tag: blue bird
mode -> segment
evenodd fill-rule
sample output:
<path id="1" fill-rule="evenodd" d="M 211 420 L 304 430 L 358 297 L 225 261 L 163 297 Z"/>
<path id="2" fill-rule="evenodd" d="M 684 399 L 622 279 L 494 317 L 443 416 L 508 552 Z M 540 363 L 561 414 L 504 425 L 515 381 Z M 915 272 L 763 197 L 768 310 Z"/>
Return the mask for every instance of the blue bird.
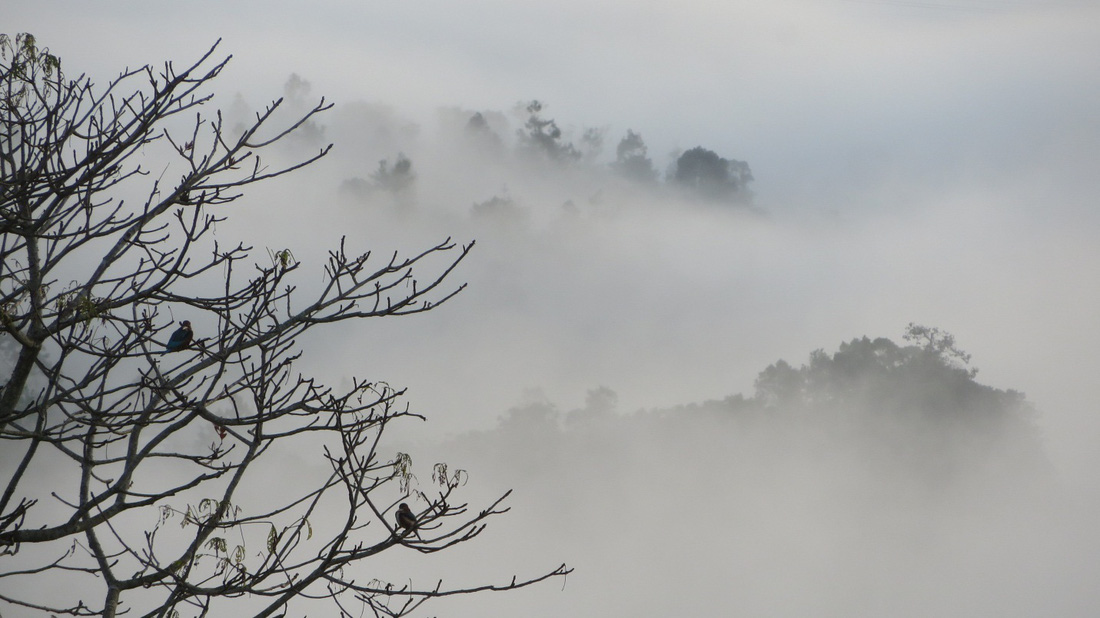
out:
<path id="1" fill-rule="evenodd" d="M 407 531 L 412 531 L 416 533 L 418 525 L 415 516 L 406 503 L 401 503 L 396 513 L 396 521 L 399 526 Z"/>
<path id="2" fill-rule="evenodd" d="M 179 323 L 182 325 L 177 330 L 173 332 L 169 340 L 166 345 L 165 353 L 177 351 L 187 348 L 191 344 L 193 336 L 193 332 L 189 321 L 185 320 Z"/>

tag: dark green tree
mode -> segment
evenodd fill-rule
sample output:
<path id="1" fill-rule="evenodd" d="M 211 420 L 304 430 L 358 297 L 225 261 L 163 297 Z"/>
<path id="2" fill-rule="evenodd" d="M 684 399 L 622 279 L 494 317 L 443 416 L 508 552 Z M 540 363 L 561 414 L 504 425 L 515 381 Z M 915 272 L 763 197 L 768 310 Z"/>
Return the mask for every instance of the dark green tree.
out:
<path id="1" fill-rule="evenodd" d="M 572 162 L 579 161 L 583 155 L 573 144 L 563 140 L 563 134 L 555 120 L 542 117 L 545 105 L 537 100 L 533 100 L 525 105 L 524 110 L 527 115 L 523 129 L 517 131 L 521 151 L 556 162 Z"/>
<path id="2" fill-rule="evenodd" d="M 489 122 L 481 112 L 475 112 L 468 120 L 464 128 L 464 134 L 471 144 L 484 154 L 493 157 L 498 157 L 502 155 L 504 150 L 503 142 L 491 126 Z"/>
<path id="3" fill-rule="evenodd" d="M 974 381 L 978 370 L 967 366 L 970 356 L 958 348 L 952 335 L 940 329 L 911 324 L 906 328 L 905 339 L 917 345 L 900 345 L 886 338 L 858 338 L 841 344 L 833 355 L 819 349 L 811 354 L 808 363 L 796 369 L 783 360 L 769 366 L 757 377 L 755 400 L 761 405 L 778 409 L 797 409 L 831 413 L 839 411 L 922 422 L 953 431 L 971 430 L 982 431 L 1014 424 L 1027 425 L 1030 407 L 1021 393 L 997 389 Z"/>
<path id="4" fill-rule="evenodd" d="M 619 143 L 616 150 L 616 159 L 612 164 L 612 168 L 619 174 L 626 178 L 639 182 L 654 182 L 658 175 L 648 154 L 648 149 L 641 135 L 629 129 L 626 134 Z"/>
<path id="5" fill-rule="evenodd" d="M 416 182 L 416 174 L 413 170 L 412 161 L 402 153 L 398 153 L 392 165 L 388 159 L 381 160 L 376 171 L 371 174 L 371 179 L 376 189 L 386 191 L 400 196 L 411 190 Z"/>
<path id="6" fill-rule="evenodd" d="M 723 201 L 747 201 L 751 195 L 748 189 L 748 183 L 754 179 L 747 163 L 723 158 L 713 151 L 700 147 L 695 147 L 681 154 L 676 161 L 671 180 L 678 185 L 688 190 L 693 194 L 708 200 Z"/>

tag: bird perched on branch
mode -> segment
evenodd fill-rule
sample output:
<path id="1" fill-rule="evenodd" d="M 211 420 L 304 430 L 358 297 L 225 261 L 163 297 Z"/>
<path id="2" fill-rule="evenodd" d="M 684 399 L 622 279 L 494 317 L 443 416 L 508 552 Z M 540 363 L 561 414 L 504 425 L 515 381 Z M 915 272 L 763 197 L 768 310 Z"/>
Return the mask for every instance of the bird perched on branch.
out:
<path id="1" fill-rule="evenodd" d="M 399 526 L 407 531 L 411 531 L 418 534 L 417 531 L 418 524 L 415 516 L 406 503 L 401 503 L 396 513 L 396 521 Z"/>
<path id="2" fill-rule="evenodd" d="M 172 333 L 169 340 L 166 345 L 165 353 L 177 351 L 187 348 L 191 344 L 193 336 L 193 332 L 189 321 L 185 320 L 180 323 L 180 327 Z"/>

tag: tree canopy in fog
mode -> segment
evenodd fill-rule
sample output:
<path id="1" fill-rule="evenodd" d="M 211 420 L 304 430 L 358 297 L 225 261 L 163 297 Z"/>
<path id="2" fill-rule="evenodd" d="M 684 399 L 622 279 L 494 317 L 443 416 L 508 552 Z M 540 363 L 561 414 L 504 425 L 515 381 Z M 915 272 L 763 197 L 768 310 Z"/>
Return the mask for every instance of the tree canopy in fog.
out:
<path id="1" fill-rule="evenodd" d="M 402 153 L 398 153 L 392 166 L 387 158 L 379 162 L 377 170 L 370 176 L 377 189 L 397 194 L 403 193 L 411 189 L 416 179 L 416 175 L 413 169 L 412 161 Z"/>
<path id="2" fill-rule="evenodd" d="M 629 129 L 626 134 L 620 141 L 616 150 L 616 159 L 612 165 L 616 172 L 627 178 L 641 182 L 651 182 L 656 180 L 657 174 L 652 161 L 648 156 L 648 149 L 641 135 Z"/>
<path id="3" fill-rule="evenodd" d="M 452 444 L 456 452 L 487 453 L 485 441 L 501 441 L 515 445 L 510 468 L 499 461 L 492 469 L 515 471 L 503 477 L 516 481 L 525 470 L 536 476 L 552 471 L 593 472 L 593 467 L 638 465 L 637 472 L 665 464 L 665 458 L 647 460 L 651 448 L 666 453 L 707 452 L 710 444 L 725 444 L 730 460 L 761 467 L 777 459 L 804 460 L 804 447 L 854 453 L 873 469 L 905 470 L 908 481 L 948 485 L 991 468 L 1003 474 L 1044 469 L 1044 459 L 1030 404 L 1020 392 L 995 388 L 976 382 L 976 370 L 966 365 L 970 357 L 956 346 L 953 336 L 936 328 L 910 324 L 905 335 L 908 346 L 885 338 L 860 337 L 843 343 L 831 354 L 819 349 L 810 354 L 808 362 L 796 367 L 781 359 L 759 372 L 752 397 L 734 394 L 723 400 L 615 414 L 615 394 L 605 387 L 591 392 L 585 407 L 562 415 L 551 402 L 537 400 L 510 410 L 494 431 L 468 434 Z M 615 436 L 604 445 L 630 443 L 635 448 L 594 452 L 585 445 Z M 619 454 L 643 457 L 634 464 L 618 460 Z M 761 460 L 750 463 L 744 459 L 748 451 Z"/>
<path id="4" fill-rule="evenodd" d="M 554 119 L 543 117 L 544 104 L 537 100 L 531 100 L 524 108 L 527 115 L 523 129 L 517 131 L 521 148 L 526 152 L 534 156 L 543 157 L 551 161 L 560 162 L 576 161 L 582 157 L 582 153 L 570 142 L 564 140 L 563 133 Z"/>
<path id="5" fill-rule="evenodd" d="M 663 179 L 642 134 L 630 128 L 621 136 L 610 158 L 604 156 L 604 147 L 612 128 L 566 125 L 546 115 L 547 104 L 539 99 L 517 103 L 510 114 L 494 111 L 446 107 L 438 109 L 438 135 L 429 135 L 385 106 L 348 103 L 337 110 L 334 135 L 378 137 L 370 155 L 351 155 L 361 161 L 359 174 L 344 178 L 338 187 L 341 195 L 372 206 L 424 207 L 444 211 L 455 197 L 455 189 L 482 185 L 484 193 L 470 196 L 475 203 L 485 202 L 503 189 L 535 210 L 550 186 L 562 198 L 551 200 L 552 207 L 586 198 L 596 208 L 627 206 L 641 202 L 673 209 L 709 202 L 744 206 L 752 203 L 752 174 L 747 162 L 725 158 L 700 146 L 676 155 Z M 292 74 L 286 89 L 299 95 L 309 84 Z M 401 153 L 392 160 L 392 151 Z"/>
<path id="6" fill-rule="evenodd" d="M 0 583 L 0 607 L 77 616 L 274 615 L 278 612 L 315 613 L 314 599 L 329 599 L 324 614 L 404 616 L 429 598 L 487 590 L 509 590 L 571 572 L 563 565 L 538 576 L 496 584 L 448 586 L 404 573 L 394 555 L 436 553 L 479 536 L 490 518 L 506 511 L 502 497 L 471 508 L 457 494 L 469 475 L 438 462 L 420 485 L 410 455 L 382 451 L 382 432 L 392 423 L 421 417 L 402 403 L 403 391 L 381 382 L 355 378 L 336 388 L 301 373 L 299 337 L 314 329 L 364 319 L 418 314 L 437 308 L 466 286 L 448 284 L 449 275 L 473 246 L 444 241 L 407 257 L 377 254 L 339 241 L 318 264 L 301 263 L 288 248 L 254 251 L 215 232 L 245 188 L 301 168 L 327 155 L 330 145 L 284 165 L 259 156 L 331 107 L 322 99 L 286 126 L 272 127 L 279 99 L 236 132 L 224 127 L 221 114 L 204 113 L 209 87 L 229 61 L 214 59 L 217 44 L 192 65 L 130 68 L 100 89 L 87 78 L 66 79 L 58 60 L 27 34 L 0 38 L 0 347 L 3 387 L 0 396 Z M 411 168 L 398 163 L 386 173 L 386 181 L 411 178 Z M 304 96 L 305 86 L 298 81 L 287 96 Z"/>
<path id="7" fill-rule="evenodd" d="M 543 488 L 518 498 L 552 539 L 547 546 L 569 543 L 598 571 L 599 583 L 586 588 L 588 602 L 610 595 L 615 614 L 643 613 L 652 601 L 702 614 L 711 609 L 756 615 L 955 615 L 959 610 L 1012 604 L 988 600 L 999 593 L 1001 581 L 1046 588 L 1032 577 L 1049 569 L 1049 562 L 1029 562 L 1028 549 L 1049 546 L 1034 539 L 1064 536 L 1045 516 L 1056 493 L 1029 402 L 1020 393 L 980 384 L 950 336 L 933 328 L 910 327 L 911 340 L 857 337 L 830 351 L 816 350 L 805 363 L 774 362 L 759 373 L 754 394 L 660 408 L 619 411 L 614 391 L 594 388 L 580 408 L 566 411 L 536 392 L 501 417 L 495 429 L 458 436 L 443 446 L 450 459 L 491 471 L 490 483 Z M 649 589 L 671 586 L 692 592 L 692 600 L 646 596 Z"/>
<path id="8" fill-rule="evenodd" d="M 680 186 L 701 197 L 718 201 L 743 201 L 749 197 L 747 184 L 754 179 L 747 163 L 741 161 L 725 159 L 714 152 L 700 146 L 688 150 L 680 155 L 675 163 L 672 180 Z"/>
<path id="9" fill-rule="evenodd" d="M 755 402 L 766 407 L 845 405 L 871 406 L 885 413 L 936 413 L 946 417 L 980 414 L 979 409 L 994 415 L 1010 416 L 1017 412 L 1014 407 L 1023 403 L 1023 396 L 1013 391 L 1001 391 L 975 382 L 976 370 L 967 366 L 970 356 L 955 347 L 953 336 L 937 329 L 911 324 L 904 338 L 917 344 L 904 346 L 885 338 L 871 339 L 864 337 L 844 343 L 831 355 L 820 349 L 812 353 L 808 363 L 796 369 L 784 361 L 779 361 L 762 371 L 756 381 Z"/>

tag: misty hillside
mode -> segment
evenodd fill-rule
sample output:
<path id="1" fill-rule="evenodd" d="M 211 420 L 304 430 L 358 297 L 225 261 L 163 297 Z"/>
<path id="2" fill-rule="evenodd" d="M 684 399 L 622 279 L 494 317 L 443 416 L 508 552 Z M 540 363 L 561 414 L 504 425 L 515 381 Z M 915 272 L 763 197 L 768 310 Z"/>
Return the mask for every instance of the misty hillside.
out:
<path id="1" fill-rule="evenodd" d="M 781 359 L 758 373 L 753 396 L 732 395 L 724 399 L 627 413 L 616 409 L 616 394 L 606 387 L 590 391 L 584 408 L 564 412 L 535 393 L 535 400 L 509 410 L 494 430 L 463 434 L 445 447 L 457 459 L 478 462 L 469 466 L 518 486 L 570 474 L 618 477 L 629 468 L 645 475 L 666 469 L 690 476 L 716 474 L 746 465 L 765 468 L 774 464 L 844 463 L 879 481 L 904 481 L 907 490 L 946 494 L 977 483 L 1035 482 L 1049 475 L 1031 406 L 1022 393 L 994 388 L 977 382 L 977 371 L 964 365 L 969 357 L 954 347 L 952 336 L 922 327 L 910 328 L 928 336 L 925 341 L 902 346 L 886 338 L 858 338 L 842 344 L 833 354 L 818 349 L 798 368 Z"/>
<path id="2" fill-rule="evenodd" d="M 988 599 L 990 592 L 1039 566 L 1009 559 L 1035 540 L 1032 520 L 1045 510 L 1056 489 L 1029 403 L 1021 393 L 982 385 L 949 334 L 910 324 L 906 342 L 860 337 L 841 344 L 833 351 L 816 350 L 799 366 L 780 360 L 759 372 L 753 394 L 659 409 L 618 411 L 615 393 L 603 387 L 589 391 L 585 407 L 565 412 L 537 393 L 502 417 L 495 429 L 463 434 L 432 453 L 468 471 L 480 486 L 515 487 L 513 521 L 497 536 L 501 549 L 521 555 L 574 555 L 579 571 L 570 579 L 571 605 L 603 602 L 606 615 L 691 615 L 717 603 L 747 615 L 967 615 L 966 607 L 1010 607 L 1015 601 Z M 656 591 L 670 587 L 680 590 L 681 606 Z M 984 572 L 986 581 L 969 588 L 961 583 Z M 562 615 L 545 608 L 532 615 Z"/>
<path id="3" fill-rule="evenodd" d="M 476 220 L 527 224 L 566 214 L 605 212 L 657 203 L 666 208 L 701 206 L 727 210 L 754 210 L 752 184 L 754 177 L 749 164 L 703 145 L 651 153 L 642 127 L 588 126 L 557 119 L 546 102 L 531 100 L 516 103 L 509 109 L 468 109 L 457 106 L 439 107 L 431 120 L 414 120 L 402 110 L 378 102 L 355 101 L 338 103 L 330 116 L 306 123 L 283 147 L 292 158 L 336 140 L 335 162 L 322 195 L 335 197 L 345 208 L 421 217 L 446 213 Z M 313 102 L 310 82 L 293 73 L 284 84 L 285 115 L 308 109 Z M 230 113 L 238 127 L 257 112 L 240 93 L 234 98 Z"/>

